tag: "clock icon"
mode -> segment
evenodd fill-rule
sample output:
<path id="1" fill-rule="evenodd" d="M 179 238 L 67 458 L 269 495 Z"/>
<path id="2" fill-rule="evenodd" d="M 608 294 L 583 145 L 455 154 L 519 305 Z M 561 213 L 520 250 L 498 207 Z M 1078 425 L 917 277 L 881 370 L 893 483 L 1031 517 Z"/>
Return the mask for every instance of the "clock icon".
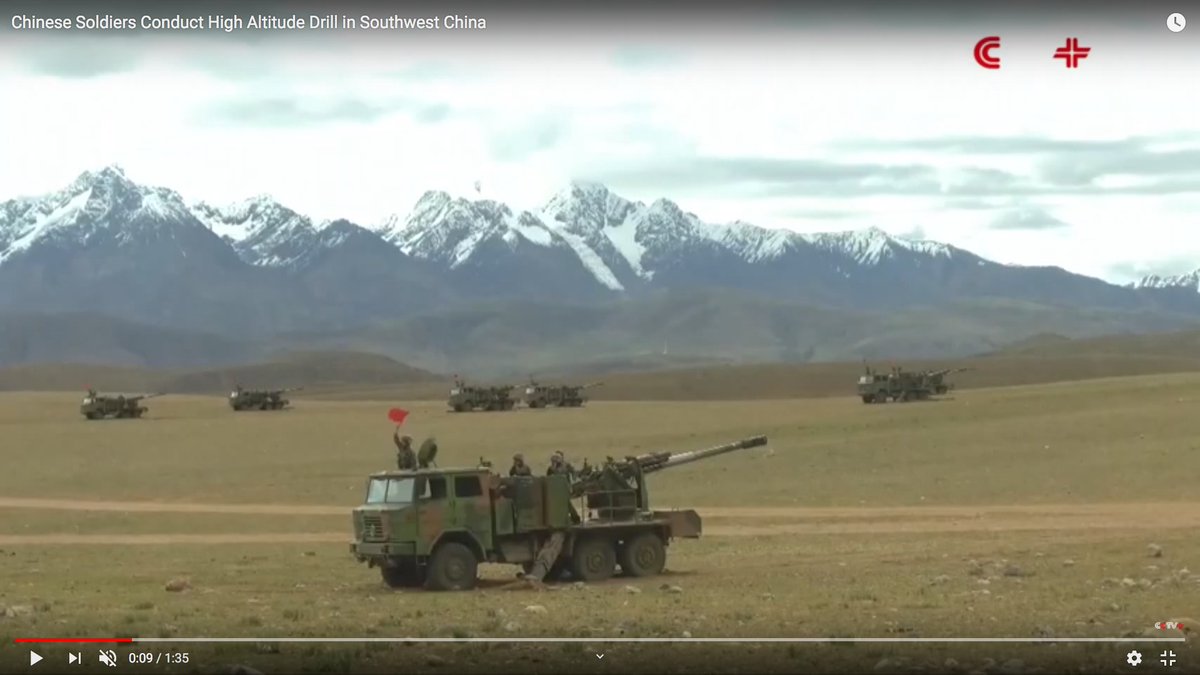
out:
<path id="1" fill-rule="evenodd" d="M 1167 26 L 1170 31 L 1175 32 L 1179 32 L 1183 30 L 1186 24 L 1185 16 L 1177 12 L 1170 14 L 1167 18 Z"/>

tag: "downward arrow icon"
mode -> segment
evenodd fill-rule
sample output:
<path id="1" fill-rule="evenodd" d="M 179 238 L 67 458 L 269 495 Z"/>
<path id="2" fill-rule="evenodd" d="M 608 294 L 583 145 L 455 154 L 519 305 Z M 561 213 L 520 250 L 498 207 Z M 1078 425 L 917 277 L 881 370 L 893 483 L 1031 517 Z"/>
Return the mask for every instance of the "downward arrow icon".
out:
<path id="1" fill-rule="evenodd" d="M 602 660 L 605 654 L 603 653 L 597 653 L 596 656 L 598 660 Z"/>

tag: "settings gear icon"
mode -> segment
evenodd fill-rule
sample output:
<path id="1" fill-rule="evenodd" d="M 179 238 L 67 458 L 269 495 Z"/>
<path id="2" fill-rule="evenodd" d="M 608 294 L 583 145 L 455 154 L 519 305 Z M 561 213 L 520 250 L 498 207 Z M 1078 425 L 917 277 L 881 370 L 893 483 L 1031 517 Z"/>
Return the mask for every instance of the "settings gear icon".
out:
<path id="1" fill-rule="evenodd" d="M 1142 656 L 1137 650 L 1127 653 L 1127 663 L 1131 666 L 1135 667 L 1139 665 L 1142 660 Z"/>

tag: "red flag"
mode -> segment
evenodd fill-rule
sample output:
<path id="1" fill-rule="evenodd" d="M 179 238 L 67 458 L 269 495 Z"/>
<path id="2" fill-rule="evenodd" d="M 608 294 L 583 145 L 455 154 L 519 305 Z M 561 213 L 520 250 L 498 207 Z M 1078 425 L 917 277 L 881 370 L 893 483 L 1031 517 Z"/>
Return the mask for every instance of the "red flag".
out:
<path id="1" fill-rule="evenodd" d="M 397 408 L 391 408 L 388 413 L 388 418 L 397 425 L 402 425 L 409 413 L 405 410 Z"/>

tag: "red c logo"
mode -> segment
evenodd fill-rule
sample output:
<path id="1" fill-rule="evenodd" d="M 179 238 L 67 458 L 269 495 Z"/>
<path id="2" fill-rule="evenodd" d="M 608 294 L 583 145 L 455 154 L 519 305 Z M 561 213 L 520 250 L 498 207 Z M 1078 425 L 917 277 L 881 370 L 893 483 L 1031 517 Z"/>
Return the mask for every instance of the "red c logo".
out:
<path id="1" fill-rule="evenodd" d="M 999 57 L 994 57 L 990 55 L 990 50 L 1000 47 L 1000 38 L 997 36 L 990 36 L 984 38 L 977 42 L 974 48 L 974 60 L 982 67 L 988 69 L 1000 69 L 1000 61 Z"/>

